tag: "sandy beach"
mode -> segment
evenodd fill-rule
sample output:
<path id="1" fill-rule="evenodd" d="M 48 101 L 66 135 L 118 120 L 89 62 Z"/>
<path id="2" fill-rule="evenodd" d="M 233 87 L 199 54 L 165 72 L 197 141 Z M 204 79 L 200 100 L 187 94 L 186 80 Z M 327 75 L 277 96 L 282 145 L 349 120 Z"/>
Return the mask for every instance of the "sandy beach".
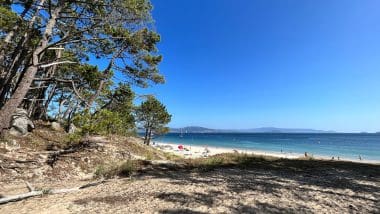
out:
<path id="1" fill-rule="evenodd" d="M 210 156 L 218 154 L 227 153 L 233 153 L 237 152 L 240 153 L 270 156 L 288 158 L 292 159 L 302 157 L 302 154 L 289 153 L 285 153 L 277 152 L 279 153 L 254 150 L 246 150 L 230 148 L 218 147 L 203 146 L 193 145 L 183 145 L 184 149 L 179 149 L 180 144 L 159 142 L 156 142 L 154 146 L 155 147 L 161 150 L 168 152 L 187 158 L 198 158 Z"/>
<path id="2" fill-rule="evenodd" d="M 290 159 L 305 158 L 305 154 L 285 152 L 272 152 L 256 150 L 247 150 L 231 148 L 219 147 L 212 147 L 205 145 L 206 146 L 192 145 L 186 145 L 172 143 L 160 142 L 155 142 L 153 146 L 158 149 L 167 152 L 177 155 L 184 158 L 199 158 L 206 157 L 219 154 L 228 153 L 240 153 L 252 155 L 259 155 Z M 348 161 L 362 163 L 367 163 L 380 164 L 380 161 L 370 160 L 349 159 L 345 158 L 341 158 L 338 160 L 344 161 Z M 331 160 L 331 157 L 316 155 L 308 153 L 308 157 L 315 159 L 322 160 Z M 338 161 L 337 156 L 333 160 Z M 183 149 L 177 148 L 182 145 Z"/>
<path id="3" fill-rule="evenodd" d="M 94 170 L 102 166 L 111 166 L 122 164 L 131 153 L 135 157 L 150 157 L 151 161 L 143 161 L 143 165 L 131 175 L 120 174 L 99 185 L 64 194 L 49 194 L 16 202 L 0 205 L 0 213 L 132 213 L 197 213 L 201 214 L 214 213 L 379 213 L 380 172 L 379 165 L 338 161 L 295 159 L 253 158 L 230 165 L 226 165 L 213 161 L 213 157 L 206 159 L 169 160 L 165 154 L 157 149 L 142 144 L 141 139 L 133 138 L 104 138 L 101 147 L 84 149 L 76 153 L 61 156 L 53 167 L 47 166 L 37 151 L 43 152 L 45 147 L 38 148 L 26 158 L 25 151 L 31 150 L 29 141 L 20 141 L 21 149 L 9 151 L 0 156 L 0 160 L 4 169 L 0 170 L 0 195 L 7 196 L 28 192 L 25 180 L 38 189 L 53 189 L 72 188 L 92 182 Z M 157 143 L 155 146 L 169 152 L 188 157 L 191 151 L 191 157 L 200 157 L 204 151 L 204 147 L 183 145 L 188 151 L 175 151 L 178 145 Z M 209 155 L 235 151 L 231 149 L 208 147 Z M 14 171 L 14 166 L 20 166 L 24 170 Z M 206 164 L 215 164 L 212 169 Z M 55 134 L 51 139 L 59 138 Z M 21 163 L 17 160 L 29 160 Z"/>

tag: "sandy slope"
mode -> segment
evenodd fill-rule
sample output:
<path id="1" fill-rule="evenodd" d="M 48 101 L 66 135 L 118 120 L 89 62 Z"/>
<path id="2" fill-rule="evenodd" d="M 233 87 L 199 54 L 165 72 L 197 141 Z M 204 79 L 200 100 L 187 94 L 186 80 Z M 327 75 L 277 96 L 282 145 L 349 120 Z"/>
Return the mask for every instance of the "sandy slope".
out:
<path id="1" fill-rule="evenodd" d="M 186 170 L 177 170 L 173 171 L 163 168 L 149 171 L 141 175 L 131 178 L 116 179 L 96 187 L 89 188 L 79 192 L 62 195 L 52 195 L 29 199 L 25 201 L 10 203 L 6 205 L 0 206 L 0 213 L 380 213 L 380 181 L 378 175 L 365 175 L 355 174 L 354 171 L 334 170 L 328 171 L 324 170 L 305 173 L 286 170 L 277 170 L 225 168 L 207 172 L 197 172 Z M 65 186 L 76 185 L 75 182 L 65 184 Z"/>

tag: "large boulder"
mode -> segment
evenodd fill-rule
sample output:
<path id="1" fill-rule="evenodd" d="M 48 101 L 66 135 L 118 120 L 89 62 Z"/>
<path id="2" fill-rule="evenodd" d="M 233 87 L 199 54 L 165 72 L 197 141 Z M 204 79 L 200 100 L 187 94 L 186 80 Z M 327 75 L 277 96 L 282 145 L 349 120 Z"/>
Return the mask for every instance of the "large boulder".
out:
<path id="1" fill-rule="evenodd" d="M 16 135 L 18 136 L 27 134 L 30 130 L 31 132 L 35 127 L 33 123 L 28 116 L 28 114 L 26 110 L 19 108 L 17 108 L 15 112 L 12 115 L 11 124 L 11 128 L 10 132 L 12 135 Z"/>

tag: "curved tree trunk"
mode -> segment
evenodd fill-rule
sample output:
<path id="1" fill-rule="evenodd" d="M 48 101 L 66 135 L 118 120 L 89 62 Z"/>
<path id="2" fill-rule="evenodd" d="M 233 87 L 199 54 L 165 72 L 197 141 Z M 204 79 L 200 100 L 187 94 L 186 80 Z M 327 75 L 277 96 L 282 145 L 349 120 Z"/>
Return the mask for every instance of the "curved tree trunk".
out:
<path id="1" fill-rule="evenodd" d="M 26 69 L 25 73 L 20 82 L 19 85 L 10 99 L 4 105 L 0 110 L 0 132 L 2 132 L 9 127 L 11 119 L 12 114 L 21 103 L 25 97 L 29 89 L 30 85 L 31 85 L 38 70 L 39 62 L 39 55 L 44 51 L 47 46 L 53 32 L 53 29 L 56 23 L 57 18 L 62 9 L 62 1 L 60 1 L 57 7 L 52 14 L 46 26 L 45 33 L 44 31 L 43 36 L 39 45 L 33 53 L 32 58 L 32 62 L 30 66 Z"/>
<path id="2" fill-rule="evenodd" d="M 22 38 L 18 43 L 17 47 L 13 51 L 11 58 L 12 60 L 10 64 L 4 67 L 5 69 L 1 71 L 0 80 L 0 94 L 1 92 L 0 104 L 5 104 L 5 96 L 9 91 L 11 87 L 10 85 L 18 70 L 22 64 L 27 64 L 30 60 L 24 58 L 29 54 L 29 50 L 26 46 L 32 38 L 32 30 L 38 15 L 38 14 L 46 0 L 41 0 L 38 4 L 37 8 L 36 8 L 32 17 L 28 22 L 28 30 L 24 34 Z M 0 55 L 0 65 L 4 65 L 5 53 L 6 50 L 19 27 L 17 24 L 12 30 L 12 31 L 7 34 L 4 44 L 1 48 Z M 31 8 L 31 1 L 28 1 L 27 6 L 21 15 L 22 19 Z"/>

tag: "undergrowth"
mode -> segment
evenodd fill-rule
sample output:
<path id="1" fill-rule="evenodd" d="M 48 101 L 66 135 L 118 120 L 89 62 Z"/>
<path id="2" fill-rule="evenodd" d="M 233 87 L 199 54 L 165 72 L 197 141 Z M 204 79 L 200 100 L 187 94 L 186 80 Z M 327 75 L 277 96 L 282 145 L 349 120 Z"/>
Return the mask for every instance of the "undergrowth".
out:
<path id="1" fill-rule="evenodd" d="M 119 164 L 99 165 L 96 169 L 94 173 L 94 177 L 97 178 L 108 178 L 106 179 L 112 178 L 117 176 L 122 177 L 126 177 L 130 176 L 139 169 L 139 162 L 135 160 L 128 160 Z"/>

